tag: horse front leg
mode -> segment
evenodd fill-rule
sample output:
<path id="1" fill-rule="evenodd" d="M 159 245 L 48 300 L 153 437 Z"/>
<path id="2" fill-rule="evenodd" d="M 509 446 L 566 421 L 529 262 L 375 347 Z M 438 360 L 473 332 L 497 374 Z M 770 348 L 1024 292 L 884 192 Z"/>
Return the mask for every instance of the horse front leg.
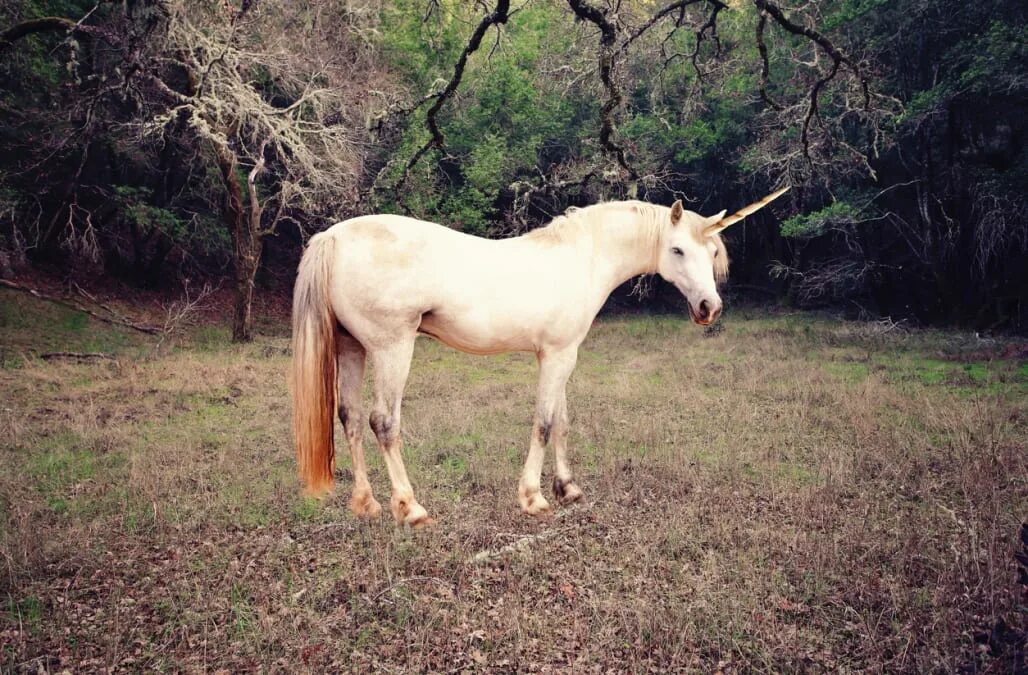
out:
<path id="1" fill-rule="evenodd" d="M 542 467 L 546 448 L 555 429 L 564 431 L 566 437 L 566 423 L 560 424 L 557 416 L 561 395 L 577 360 L 577 345 L 576 347 L 556 352 L 540 352 L 538 355 L 540 367 L 537 401 L 528 453 L 518 489 L 519 502 L 523 511 L 530 515 L 543 515 L 552 510 L 548 502 L 541 493 L 540 487 Z"/>
<path id="2" fill-rule="evenodd" d="M 409 372 L 415 337 L 413 334 L 409 339 L 385 349 L 370 351 L 374 374 L 374 402 L 369 422 L 374 432 L 384 459 L 392 485 L 391 510 L 397 522 L 417 527 L 428 525 L 433 522 L 425 510 L 416 500 L 402 459 L 401 406 L 403 391 Z"/>
<path id="3" fill-rule="evenodd" d="M 566 397 L 566 387 L 562 387 L 559 395 L 552 436 L 555 453 L 555 474 L 553 480 L 553 492 L 558 501 L 565 504 L 577 501 L 584 495 L 581 490 L 573 481 L 573 476 L 568 463 L 567 441 L 569 434 L 569 418 Z"/>

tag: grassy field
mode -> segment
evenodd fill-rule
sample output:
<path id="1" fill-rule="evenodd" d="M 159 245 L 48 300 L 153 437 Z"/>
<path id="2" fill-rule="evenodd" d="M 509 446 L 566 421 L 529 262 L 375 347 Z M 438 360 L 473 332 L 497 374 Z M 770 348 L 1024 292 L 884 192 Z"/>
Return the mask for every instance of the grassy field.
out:
<path id="1" fill-rule="evenodd" d="M 718 333 L 706 333 L 679 318 L 618 318 L 600 321 L 585 344 L 569 388 L 575 473 L 587 499 L 542 521 L 524 517 L 517 508 L 516 484 L 529 436 L 535 365 L 533 356 L 470 357 L 419 339 L 405 404 L 406 459 L 419 499 L 438 523 L 426 531 L 397 528 L 390 519 L 359 523 L 346 511 L 349 457 L 340 454 L 341 495 L 321 503 L 300 497 L 290 443 L 285 322 L 270 323 L 256 344 L 230 347 L 223 329 L 203 326 L 164 344 L 5 290 L 0 293 L 0 669 L 15 671 L 163 670 L 604 671 L 1013 671 L 1023 666 L 1028 598 L 1018 579 L 1019 528 L 1028 515 L 1028 363 L 1001 357 L 1018 351 L 962 334 L 923 331 L 881 334 L 876 327 L 809 316 L 729 311 Z M 37 354 L 54 350 L 108 352 L 117 360 L 42 360 Z M 368 433 L 372 481 L 381 502 L 388 499 L 388 479 Z"/>

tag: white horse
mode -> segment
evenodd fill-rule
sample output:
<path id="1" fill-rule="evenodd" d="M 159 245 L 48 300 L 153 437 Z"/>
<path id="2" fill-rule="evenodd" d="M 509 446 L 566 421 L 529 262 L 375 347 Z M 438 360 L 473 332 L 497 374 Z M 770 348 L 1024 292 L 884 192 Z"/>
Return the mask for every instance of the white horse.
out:
<path id="1" fill-rule="evenodd" d="M 540 371 L 537 400 L 528 454 L 517 492 L 522 511 L 536 516 L 552 510 L 539 488 L 546 444 L 553 443 L 556 461 L 553 488 L 556 498 L 565 503 L 580 499 L 583 493 L 573 479 L 567 456 L 568 420 L 565 385 L 576 363 L 578 348 L 611 291 L 631 277 L 657 272 L 685 295 L 693 322 L 706 326 L 715 320 L 723 307 L 715 283 L 727 275 L 727 256 L 719 232 L 783 194 L 784 188 L 726 218 L 723 212 L 707 218 L 686 210 L 678 200 L 671 208 L 634 201 L 605 203 L 569 212 L 547 226 L 515 238 L 489 241 L 424 221 L 393 215 L 371 215 L 344 221 L 312 237 L 300 263 L 293 299 L 293 346 L 294 430 L 300 474 L 311 494 L 322 495 L 332 488 L 334 468 L 333 418 L 337 410 L 351 451 L 354 483 L 350 507 L 357 516 L 376 517 L 382 512 L 368 481 L 362 438 L 361 392 L 366 359 L 374 370 L 374 400 L 369 420 L 386 463 L 392 486 L 391 509 L 396 521 L 418 527 L 432 521 L 416 500 L 401 457 L 401 402 L 417 334 L 421 333 L 473 355 L 525 350 L 536 353 Z"/>

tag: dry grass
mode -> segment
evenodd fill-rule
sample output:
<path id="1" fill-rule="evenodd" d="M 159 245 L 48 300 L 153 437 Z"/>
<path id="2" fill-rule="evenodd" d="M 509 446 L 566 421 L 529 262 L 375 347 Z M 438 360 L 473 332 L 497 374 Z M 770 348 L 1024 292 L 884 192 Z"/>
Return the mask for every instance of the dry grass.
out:
<path id="1" fill-rule="evenodd" d="M 317 504 L 299 496 L 289 444 L 286 335 L 265 337 L 250 347 L 227 347 L 217 329 L 198 329 L 187 341 L 155 353 L 146 342 L 88 323 L 62 333 L 66 318 L 3 293 L 0 445 L 5 470 L 0 475 L 0 665 L 5 670 L 202 670 L 581 670 L 808 671 L 846 670 L 1007 672 L 1024 666 L 1025 599 L 1017 578 L 1018 527 L 1028 516 L 1028 367 L 1014 360 L 985 360 L 973 338 L 931 332 L 881 336 L 861 326 L 806 316 L 728 316 L 715 338 L 675 318 L 612 319 L 595 326 L 569 388 L 576 473 L 588 501 L 543 522 L 517 512 L 515 487 L 529 433 L 535 362 L 530 356 L 471 357 L 419 340 L 405 407 L 406 454 L 419 499 L 439 522 L 429 532 L 398 529 L 389 520 L 361 525 L 347 513 L 345 496 Z M 59 345 L 99 344 L 120 354 L 117 362 L 45 362 L 32 358 L 27 347 L 48 324 L 45 339 Z M 373 481 L 381 501 L 388 497 L 384 466 L 368 441 Z"/>

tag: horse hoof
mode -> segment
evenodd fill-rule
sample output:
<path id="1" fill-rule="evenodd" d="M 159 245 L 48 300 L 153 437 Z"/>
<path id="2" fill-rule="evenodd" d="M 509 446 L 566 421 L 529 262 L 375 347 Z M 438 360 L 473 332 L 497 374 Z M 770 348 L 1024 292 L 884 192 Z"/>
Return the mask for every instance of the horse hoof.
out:
<path id="1" fill-rule="evenodd" d="M 577 501 L 581 499 L 583 494 L 579 487 L 569 480 L 565 481 L 555 476 L 553 480 L 553 492 L 559 503 L 564 504 L 569 504 Z"/>
<path id="2" fill-rule="evenodd" d="M 540 493 L 534 493 L 521 498 L 521 506 L 524 513 L 533 516 L 545 516 L 551 514 L 553 510 L 547 500 Z"/>
<path id="3" fill-rule="evenodd" d="M 391 503 L 391 507 L 394 517 L 398 524 L 407 525 L 415 528 L 419 528 L 430 524 L 434 521 L 428 515 L 426 510 L 418 503 L 412 499 L 394 499 Z"/>
<path id="4" fill-rule="evenodd" d="M 406 524 L 413 529 L 419 529 L 433 526 L 435 523 L 435 519 L 427 515 L 427 513 L 414 521 L 407 521 Z"/>
<path id="5" fill-rule="evenodd" d="M 582 499 L 583 493 L 579 487 L 573 483 L 564 483 L 562 493 L 558 497 L 561 504 L 572 504 Z"/>
<path id="6" fill-rule="evenodd" d="M 350 504 L 350 508 L 352 513 L 359 518 L 373 519 L 379 517 L 382 511 L 382 507 L 369 491 L 365 493 L 355 494 L 351 497 Z"/>

